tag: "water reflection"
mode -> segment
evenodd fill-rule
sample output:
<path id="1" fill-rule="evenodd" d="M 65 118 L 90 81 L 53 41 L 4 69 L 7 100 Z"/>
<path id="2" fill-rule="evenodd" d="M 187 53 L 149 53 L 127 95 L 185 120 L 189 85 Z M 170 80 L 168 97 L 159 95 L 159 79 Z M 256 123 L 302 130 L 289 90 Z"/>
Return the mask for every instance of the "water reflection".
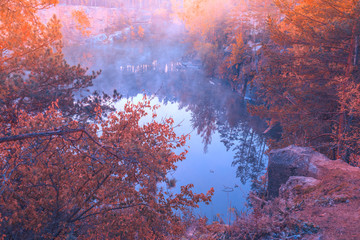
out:
<path id="1" fill-rule="evenodd" d="M 250 128 L 247 124 L 241 123 L 234 127 L 230 127 L 228 123 L 227 122 L 219 124 L 218 129 L 220 133 L 221 137 L 221 142 L 223 142 L 227 149 L 227 151 L 231 149 L 234 153 L 234 159 L 232 165 L 237 168 L 236 175 L 241 181 L 244 184 L 246 181 L 255 179 L 261 174 L 265 167 L 264 154 L 266 146 L 264 138 L 257 134 L 254 129 Z"/>
<path id="2" fill-rule="evenodd" d="M 177 131 L 181 134 L 192 132 L 192 139 L 188 142 L 190 150 L 186 160 L 180 164 L 174 176 L 178 182 L 178 187 L 190 183 L 194 183 L 197 192 L 205 192 L 211 187 L 215 187 L 215 195 L 211 206 L 201 206 L 200 213 L 206 214 L 210 219 L 219 212 L 223 218 L 230 219 L 228 208 L 233 207 L 243 209 L 247 192 L 251 186 L 249 180 L 256 178 L 263 172 L 266 160 L 264 154 L 266 147 L 264 138 L 258 133 L 264 131 L 265 127 L 263 123 L 257 119 L 250 116 L 246 110 L 246 105 L 240 98 L 238 94 L 231 91 L 230 87 L 222 84 L 219 80 L 206 78 L 201 69 L 200 65 L 182 58 L 186 49 L 185 45 L 168 41 L 146 42 L 99 45 L 85 45 L 67 48 L 66 55 L 69 60 L 75 62 L 81 62 L 82 56 L 92 56 L 86 59 L 90 64 L 91 70 L 102 69 L 102 73 L 94 83 L 93 89 L 109 92 L 116 88 L 125 98 L 134 97 L 140 99 L 142 93 L 152 94 L 156 96 L 155 102 L 162 106 L 159 110 L 159 116 L 172 116 L 178 124 L 182 121 L 182 126 Z M 234 178 L 239 178 L 240 182 Z"/>

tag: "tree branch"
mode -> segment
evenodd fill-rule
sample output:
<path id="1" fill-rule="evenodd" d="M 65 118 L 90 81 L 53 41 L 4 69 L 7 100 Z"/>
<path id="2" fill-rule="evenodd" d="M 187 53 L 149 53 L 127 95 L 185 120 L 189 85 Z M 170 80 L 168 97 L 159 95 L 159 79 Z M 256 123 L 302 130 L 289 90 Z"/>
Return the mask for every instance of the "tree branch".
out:
<path id="1" fill-rule="evenodd" d="M 44 137 L 56 135 L 59 136 L 73 133 L 78 132 L 83 132 L 89 135 L 84 129 L 68 129 L 64 130 L 50 131 L 45 132 L 41 132 L 31 133 L 16 135 L 5 137 L 1 137 L 0 139 L 0 143 L 7 142 L 17 141 L 27 139 L 40 137 Z"/>

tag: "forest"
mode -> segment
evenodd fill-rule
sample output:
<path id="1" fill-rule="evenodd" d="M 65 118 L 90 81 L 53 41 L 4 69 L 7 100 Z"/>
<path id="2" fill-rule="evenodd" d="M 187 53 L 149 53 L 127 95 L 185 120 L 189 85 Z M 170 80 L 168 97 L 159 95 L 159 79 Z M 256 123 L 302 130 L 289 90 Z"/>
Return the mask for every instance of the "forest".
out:
<path id="1" fill-rule="evenodd" d="M 139 103 L 127 102 L 121 110 L 115 106 L 122 97 L 122 89 L 114 89 L 113 94 L 91 91 L 94 81 L 103 74 L 101 70 L 91 72 L 83 61 L 73 65 L 67 62 L 63 50 L 69 41 L 62 29 L 67 20 L 54 16 L 45 23 L 39 14 L 43 11 L 58 6 L 81 6 L 119 9 L 124 12 L 123 22 L 116 23 L 123 33 L 132 20 L 125 12 L 131 9 L 163 8 L 154 19 L 176 19 L 182 22 L 186 33 L 182 40 L 188 48 L 184 58 L 199 61 L 206 77 L 229 88 L 244 105 L 250 115 L 267 126 L 258 133 L 266 139 L 268 151 L 293 145 L 312 148 L 333 160 L 338 159 L 354 167 L 360 167 L 360 38 L 360 2 L 356 0 L 194 0 L 172 1 L 68 0 L 2 0 L 0 7 L 0 239 L 200 239 L 200 236 L 184 237 L 193 224 L 186 219 L 199 204 L 210 204 L 215 190 L 210 187 L 206 193 L 196 193 L 193 184 L 183 185 L 177 194 L 169 190 L 175 182 L 168 174 L 177 168 L 178 163 L 186 160 L 190 135 L 176 133 L 177 124 L 171 116 L 159 119 L 159 106 L 151 103 L 152 96 L 145 95 Z M 133 20 L 134 24 L 129 27 L 129 36 L 117 40 L 122 44 L 148 41 L 151 30 L 134 23 L 145 21 Z M 205 122 L 200 113 L 212 115 L 205 102 L 203 110 L 196 106 L 191 110 L 199 113 L 196 128 L 204 138 L 205 145 L 210 142 L 214 126 Z M 261 239 L 269 233 L 256 235 L 241 232 L 250 228 L 238 226 L 226 231 L 221 237 L 212 235 L 202 239 Z M 92 34 L 89 11 L 72 12 L 77 29 L 84 38 Z M 250 149 L 237 151 L 234 165 L 243 164 L 239 174 L 248 171 L 245 163 L 260 153 L 250 153 Z M 226 131 L 227 123 L 223 123 L 218 130 L 223 138 L 235 139 L 244 133 L 252 139 L 255 131 L 239 129 L 233 132 Z M 252 179 L 258 184 L 258 190 L 249 194 L 260 201 L 261 209 L 265 200 L 263 176 L 253 175 Z M 201 217 L 196 223 L 208 231 L 216 232 L 225 227 L 221 224 L 209 225 Z M 160 29 L 155 41 L 168 36 L 167 29 L 154 23 L 153 29 Z M 222 140 L 228 150 L 234 142 Z M 253 203 L 253 213 L 257 214 L 259 205 Z M 261 145 L 259 152 L 263 152 L 265 146 Z M 270 239 L 284 239 L 278 236 Z"/>
<path id="2" fill-rule="evenodd" d="M 358 144 L 358 105 L 359 101 L 358 68 L 359 48 L 358 44 L 359 28 L 359 3 L 355 1 L 296 1 L 276 0 L 274 1 L 252 1 L 247 5 L 245 0 L 234 7 L 230 4 L 221 4 L 214 1 L 200 1 L 196 9 L 190 4 L 184 15 L 185 22 L 189 25 L 189 31 L 194 40 L 194 45 L 200 55 L 209 75 L 215 75 L 229 82 L 234 89 L 245 95 L 247 88 L 251 88 L 254 101 L 249 107 L 252 114 L 257 115 L 268 121 L 268 131 L 277 126 L 281 126 L 281 138 L 276 141 L 269 140 L 272 148 L 293 144 L 312 147 L 333 159 L 340 159 L 356 165 L 359 153 Z M 223 12 L 219 13 L 219 6 L 224 6 Z"/>

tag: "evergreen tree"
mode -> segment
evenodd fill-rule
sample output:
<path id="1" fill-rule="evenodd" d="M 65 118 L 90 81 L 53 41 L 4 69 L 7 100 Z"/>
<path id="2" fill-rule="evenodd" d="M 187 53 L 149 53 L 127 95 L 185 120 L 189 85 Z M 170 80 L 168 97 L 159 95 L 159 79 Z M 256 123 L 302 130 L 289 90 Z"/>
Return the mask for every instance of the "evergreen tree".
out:
<path id="1" fill-rule="evenodd" d="M 351 153 L 357 155 L 359 150 L 356 143 L 360 135 L 354 135 L 353 129 L 358 129 L 358 124 L 354 117 L 360 109 L 349 102 L 358 101 L 359 67 L 357 58 L 360 15 L 360 5 L 358 1 L 348 0 L 322 0 L 308 1 L 277 0 L 275 1 L 283 16 L 280 23 L 270 19 L 268 23 L 271 40 L 264 49 L 265 56 L 261 73 L 257 80 L 261 88 L 260 94 L 266 105 L 254 107 L 254 112 L 271 119 L 272 123 L 280 122 L 283 128 L 282 141 L 276 145 L 300 144 L 314 147 L 333 157 L 342 158 L 348 160 Z"/>

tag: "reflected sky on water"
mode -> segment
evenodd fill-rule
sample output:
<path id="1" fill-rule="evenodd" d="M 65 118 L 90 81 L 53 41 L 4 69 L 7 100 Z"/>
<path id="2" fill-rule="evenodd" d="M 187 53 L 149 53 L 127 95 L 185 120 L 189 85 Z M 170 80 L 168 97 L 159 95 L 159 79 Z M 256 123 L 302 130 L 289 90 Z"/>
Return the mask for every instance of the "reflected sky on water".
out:
<path id="1" fill-rule="evenodd" d="M 186 134 L 190 133 L 191 137 L 186 144 L 190 147 L 186 160 L 178 164 L 178 169 L 169 175 L 177 180 L 176 187 L 170 191 L 178 192 L 181 186 L 191 183 L 195 184 L 194 193 L 207 192 L 212 186 L 216 190 L 211 205 L 201 205 L 197 213 L 208 217 L 211 222 L 218 213 L 227 224 L 229 220 L 229 207 L 235 208 L 239 211 L 246 210 L 245 206 L 246 198 L 251 186 L 251 180 L 263 173 L 267 159 L 264 154 L 265 148 L 265 140 L 258 133 L 263 131 L 265 126 L 259 119 L 251 117 L 246 110 L 246 105 L 237 93 L 233 92 L 230 87 L 218 80 L 206 77 L 197 61 L 187 59 L 183 57 L 187 50 L 187 46 L 178 42 L 153 40 L 146 42 L 130 42 L 99 44 L 91 43 L 65 48 L 65 56 L 70 63 L 76 63 L 80 62 L 92 70 L 102 70 L 101 74 L 94 82 L 93 90 L 104 91 L 110 94 L 115 88 L 124 98 L 116 105 L 120 110 L 127 99 L 131 99 L 135 102 L 141 100 L 144 93 L 153 96 L 153 103 L 161 106 L 157 111 L 159 119 L 166 117 L 173 117 L 176 123 L 181 125 L 174 130 L 179 134 Z"/>

